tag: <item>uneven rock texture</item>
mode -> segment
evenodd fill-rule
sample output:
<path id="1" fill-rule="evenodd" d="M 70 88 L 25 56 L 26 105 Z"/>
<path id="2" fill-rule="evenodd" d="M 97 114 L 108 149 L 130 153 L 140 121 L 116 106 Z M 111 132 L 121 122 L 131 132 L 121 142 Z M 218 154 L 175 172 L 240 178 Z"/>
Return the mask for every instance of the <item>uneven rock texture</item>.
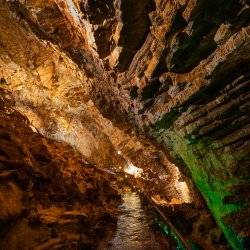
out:
<path id="1" fill-rule="evenodd" d="M 249 55 L 250 48 L 249 1 L 203 1 L 155 1 L 155 10 L 149 14 L 151 22 L 149 31 L 141 46 L 137 46 L 136 50 L 129 63 L 125 63 L 118 57 L 117 65 L 109 65 L 111 71 L 117 72 L 112 85 L 102 87 L 94 86 L 97 92 L 96 101 L 100 95 L 105 100 L 106 108 L 102 107 L 104 101 L 99 98 L 99 105 L 110 118 L 113 110 L 118 108 L 111 105 L 116 100 L 121 112 L 120 116 L 152 136 L 165 146 L 180 167 L 187 170 L 201 192 L 214 216 L 233 248 L 240 249 L 249 248 L 249 176 L 249 91 Z M 122 46 L 121 51 L 126 48 L 127 44 Z M 109 58 L 114 58 L 112 52 Z M 123 33 L 119 32 L 122 40 Z M 131 34 L 134 32 L 131 27 Z M 123 64 L 124 68 L 118 65 Z"/>
<path id="2" fill-rule="evenodd" d="M 76 147 L 90 162 L 105 166 L 106 165 L 112 163 L 112 157 L 106 158 L 109 154 L 112 155 L 113 149 L 108 137 L 101 131 L 100 124 L 91 122 L 95 108 L 91 108 L 91 102 L 86 92 L 87 86 L 81 83 L 86 82 L 86 77 L 71 60 L 62 53 L 51 43 L 41 40 L 37 37 L 29 30 L 25 29 L 25 25 L 18 18 L 12 23 L 13 15 L 1 4 L 1 59 L 0 67 L 2 78 L 15 97 L 16 103 L 22 113 L 27 115 L 34 126 L 43 134 L 57 140 L 63 140 Z M 98 150 L 99 154 L 93 153 Z"/>
<path id="3" fill-rule="evenodd" d="M 96 249 L 106 235 L 110 234 L 110 230 L 115 227 L 117 211 L 117 206 L 120 202 L 120 198 L 117 192 L 110 185 L 112 177 L 86 162 L 79 152 L 64 143 L 46 139 L 39 134 L 33 132 L 27 119 L 11 108 L 11 100 L 2 101 L 6 94 L 1 89 L 0 96 L 0 201 L 0 232 L 1 240 L 0 249 L 8 249 L 12 250 L 19 249 L 85 249 L 90 247 Z"/>
<path id="4" fill-rule="evenodd" d="M 47 3 L 36 1 L 29 1 L 25 5 L 20 2 L 6 3 L 1 6 L 1 38 L 0 71 L 3 87 L 11 91 L 15 101 L 15 108 L 27 117 L 34 128 L 47 137 L 57 140 L 62 140 L 77 148 L 89 162 L 104 168 L 112 168 L 122 167 L 127 164 L 127 159 L 137 166 L 144 168 L 151 166 L 150 172 L 154 172 L 157 177 L 161 174 L 159 170 L 167 168 L 168 180 L 163 182 L 167 186 L 161 192 L 171 199 L 180 191 L 176 185 L 181 177 L 177 168 L 168 161 L 164 153 L 145 138 L 139 138 L 135 135 L 131 135 L 129 127 L 124 124 L 123 131 L 114 126 L 111 122 L 103 117 L 90 98 L 89 93 L 94 80 L 90 76 L 89 70 L 85 68 L 81 70 L 83 66 L 91 66 L 87 64 L 79 65 L 77 60 L 73 61 L 71 51 L 73 43 L 81 44 L 83 50 L 88 49 L 88 53 L 92 52 L 91 46 L 83 42 L 88 38 L 83 28 L 78 32 L 78 26 L 74 21 L 70 22 L 70 14 L 66 4 L 58 4 L 53 1 Z M 93 58 L 93 62 L 96 68 L 99 64 Z M 78 33 L 71 37 L 67 32 Z M 117 154 L 118 149 L 125 157 Z M 64 29 L 68 36 L 64 37 Z M 54 29 L 58 32 L 48 32 Z M 65 43 L 68 38 L 67 45 L 60 44 Z M 81 35 L 81 40 L 76 38 Z M 47 24 L 46 29 L 43 23 Z M 135 156 L 140 154 L 140 158 Z M 62 48 L 66 53 L 62 52 Z"/>
<path id="5" fill-rule="evenodd" d="M 117 149 L 121 150 L 125 158 L 141 166 L 153 163 L 154 173 L 159 166 L 167 169 L 170 174 L 169 180 L 173 180 L 176 173 L 175 166 L 167 160 L 166 156 L 155 156 L 158 150 L 164 154 L 164 150 L 155 144 L 155 140 L 165 148 L 172 160 L 187 177 L 191 179 L 203 196 L 217 223 L 223 231 L 228 241 L 234 249 L 249 248 L 250 227 L 249 186 L 249 95 L 250 15 L 249 0 L 131 0 L 127 1 L 115 0 L 92 0 L 8 1 L 0 0 L 0 64 L 1 84 L 13 93 L 16 108 L 28 117 L 34 126 L 43 134 L 51 138 L 63 140 L 75 146 L 92 163 L 103 166 L 124 164 L 124 158 L 117 156 Z M 98 112 L 96 105 L 107 119 L 112 120 L 113 125 Z"/>

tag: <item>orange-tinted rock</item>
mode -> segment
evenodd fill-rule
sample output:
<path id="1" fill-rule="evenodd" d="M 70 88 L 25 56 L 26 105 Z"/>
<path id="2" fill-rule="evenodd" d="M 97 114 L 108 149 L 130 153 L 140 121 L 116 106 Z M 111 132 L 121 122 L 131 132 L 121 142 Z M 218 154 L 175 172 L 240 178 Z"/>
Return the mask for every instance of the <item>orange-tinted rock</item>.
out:
<path id="1" fill-rule="evenodd" d="M 0 209 L 1 249 L 53 249 L 63 246 L 71 249 L 89 244 L 96 247 L 115 224 L 118 204 L 120 199 L 118 193 L 109 185 L 113 177 L 107 174 L 97 171 L 94 166 L 86 162 L 81 154 L 65 143 L 47 139 L 41 135 L 33 132 L 27 119 L 13 109 L 8 101 L 3 99 L 5 95 L 1 88 L 0 120 Z M 109 215 L 110 220 L 102 220 Z M 101 237 L 97 231 L 103 231 Z"/>

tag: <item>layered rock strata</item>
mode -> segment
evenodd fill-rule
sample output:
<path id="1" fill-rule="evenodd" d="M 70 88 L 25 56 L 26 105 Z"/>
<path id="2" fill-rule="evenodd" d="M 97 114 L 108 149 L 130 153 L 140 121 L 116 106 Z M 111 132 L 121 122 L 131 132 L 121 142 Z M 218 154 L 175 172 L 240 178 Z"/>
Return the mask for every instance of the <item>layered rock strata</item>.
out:
<path id="1" fill-rule="evenodd" d="M 111 72 L 116 72 L 115 78 L 111 76 L 114 83 L 103 87 L 96 84 L 95 89 L 98 94 L 95 98 L 105 114 L 111 118 L 110 113 L 119 106 L 121 118 L 126 120 L 152 136 L 165 146 L 180 167 L 187 171 L 203 195 L 217 222 L 223 230 L 228 240 L 235 249 L 247 248 L 249 243 L 249 173 L 248 169 L 249 161 L 249 56 L 250 52 L 249 1 L 155 1 L 155 9 L 151 10 L 148 33 L 144 36 L 144 42 L 137 46 L 129 62 L 123 63 L 121 55 L 117 57 L 117 64 L 108 64 Z M 116 51 L 124 51 L 130 44 L 119 44 L 109 56 L 109 61 L 113 60 Z M 129 32 L 133 34 L 137 26 L 133 26 Z M 123 24 L 127 22 L 126 15 L 123 15 Z M 124 34 L 120 32 L 119 40 L 123 39 Z M 126 9 L 121 6 L 120 11 L 125 13 Z M 133 41 L 139 38 L 135 36 Z M 116 102 L 115 106 L 111 105 Z"/>
<path id="2" fill-rule="evenodd" d="M 211 0 L 178 0 L 118 1 L 67 0 L 63 1 L 5 1 L 1 0 L 0 28 L 2 77 L 0 82 L 14 93 L 17 102 L 16 106 L 34 122 L 37 128 L 50 136 L 57 134 L 62 139 L 71 143 L 76 141 L 69 136 L 76 130 L 68 120 L 78 115 L 77 124 L 83 127 L 77 134 L 88 128 L 84 136 L 90 143 L 79 148 L 95 162 L 103 163 L 108 152 L 113 152 L 114 141 L 110 143 L 113 134 L 103 133 L 103 127 L 107 128 L 107 123 L 100 128 L 96 125 L 96 121 L 103 121 L 101 116 L 93 121 L 94 110 L 92 101 L 98 106 L 104 116 L 112 120 L 115 125 L 138 138 L 151 137 L 165 147 L 172 159 L 187 176 L 191 178 L 200 191 L 218 224 L 234 249 L 249 248 L 249 153 L 249 72 L 250 30 L 249 23 L 250 9 L 248 0 Z M 88 108 L 88 112 L 72 112 L 72 104 L 79 108 L 83 102 Z M 48 121 L 43 124 L 33 117 L 42 110 L 46 110 L 40 119 Z M 97 148 L 102 149 L 102 156 L 91 155 Z M 91 142 L 94 138 L 99 137 L 94 148 Z M 65 127 L 69 129 L 70 133 L 65 133 Z M 50 131 L 61 131 L 56 133 Z"/>

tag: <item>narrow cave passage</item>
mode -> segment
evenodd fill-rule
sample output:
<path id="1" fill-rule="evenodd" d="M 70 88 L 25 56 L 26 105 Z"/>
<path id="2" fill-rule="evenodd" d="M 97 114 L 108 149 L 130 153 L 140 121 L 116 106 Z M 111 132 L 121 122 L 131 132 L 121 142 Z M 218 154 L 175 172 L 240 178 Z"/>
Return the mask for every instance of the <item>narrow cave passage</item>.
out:
<path id="1" fill-rule="evenodd" d="M 228 250 L 250 250 L 250 129 L 249 120 L 250 94 L 250 0 L 29 0 L 0 0 L 0 250 L 95 250 L 142 250 L 173 249 Z"/>
<path id="2" fill-rule="evenodd" d="M 144 185 L 143 176 L 146 176 L 143 170 L 134 166 L 131 162 L 123 161 L 123 167 L 99 168 L 87 162 L 80 153 L 65 143 L 46 138 L 39 134 L 19 112 L 13 110 L 8 100 L 8 92 L 1 90 L 2 101 L 1 106 L 1 118 L 0 137 L 1 149 L 0 153 L 1 171 L 0 178 L 1 184 L 0 188 L 1 210 L 1 242 L 0 249 L 59 249 L 98 249 L 105 250 L 124 249 L 174 249 L 179 245 L 173 235 L 166 236 L 156 225 L 157 212 L 149 204 L 143 195 L 143 188 L 149 195 L 158 192 L 152 188 L 147 190 Z M 157 199 L 159 204 L 165 200 Z M 120 151 L 117 156 L 121 155 Z"/>

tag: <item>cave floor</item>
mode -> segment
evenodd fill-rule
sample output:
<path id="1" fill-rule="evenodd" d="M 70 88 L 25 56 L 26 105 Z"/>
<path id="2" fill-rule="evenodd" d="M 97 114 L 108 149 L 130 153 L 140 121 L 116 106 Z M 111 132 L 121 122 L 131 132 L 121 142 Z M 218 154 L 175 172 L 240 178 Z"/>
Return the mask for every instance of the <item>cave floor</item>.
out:
<path id="1" fill-rule="evenodd" d="M 99 247 L 100 250 L 142 250 L 146 249 L 148 250 L 175 249 L 174 242 L 170 239 L 163 235 L 155 226 L 153 219 L 154 215 L 153 211 L 146 206 L 141 199 L 143 198 L 137 193 L 129 189 L 125 189 L 121 195 L 122 197 L 122 203 L 119 207 L 120 213 L 118 217 L 117 226 L 111 237 L 105 240 Z"/>

